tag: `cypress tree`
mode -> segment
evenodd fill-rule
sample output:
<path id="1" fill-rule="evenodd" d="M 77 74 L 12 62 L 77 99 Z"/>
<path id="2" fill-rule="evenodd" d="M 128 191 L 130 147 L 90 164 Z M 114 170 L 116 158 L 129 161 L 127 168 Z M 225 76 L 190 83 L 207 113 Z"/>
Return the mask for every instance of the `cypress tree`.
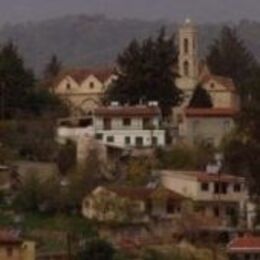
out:
<path id="1" fill-rule="evenodd" d="M 201 86 L 199 84 L 195 89 L 193 93 L 192 97 L 188 106 L 188 107 L 193 108 L 209 108 L 213 107 L 213 105 L 212 100 L 210 94 L 207 92 L 208 91 Z"/>

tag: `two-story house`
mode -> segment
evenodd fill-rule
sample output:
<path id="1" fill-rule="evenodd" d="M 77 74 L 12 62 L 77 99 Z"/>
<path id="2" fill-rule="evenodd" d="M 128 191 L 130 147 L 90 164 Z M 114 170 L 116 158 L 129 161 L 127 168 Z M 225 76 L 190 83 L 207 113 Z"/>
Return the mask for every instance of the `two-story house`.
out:
<path id="1" fill-rule="evenodd" d="M 119 222 L 142 223 L 147 223 L 154 217 L 166 220 L 170 219 L 174 216 L 180 216 L 182 211 L 183 203 L 186 199 L 185 197 L 173 191 L 166 189 L 163 187 L 150 188 L 144 187 L 137 187 L 117 186 L 111 187 L 99 186 L 83 199 L 82 206 L 82 214 L 87 218 L 97 220 L 103 222 Z"/>
<path id="2" fill-rule="evenodd" d="M 132 147 L 137 147 L 141 148 L 144 147 L 165 146 L 165 131 L 161 127 L 161 111 L 156 102 L 151 102 L 147 105 L 125 106 L 121 106 L 116 102 L 107 107 L 100 107 L 94 110 L 94 122 L 93 126 L 95 131 L 95 135 L 96 139 L 101 140 L 104 144 L 123 148 Z"/>
<path id="3" fill-rule="evenodd" d="M 174 191 L 192 199 L 195 203 L 198 210 L 209 216 L 209 215 L 219 217 L 222 221 L 222 226 L 244 224 L 247 220 L 248 225 L 253 222 L 247 218 L 247 205 L 249 202 L 247 185 L 246 184 L 245 178 L 224 174 L 209 173 L 205 172 L 185 171 L 176 171 L 164 170 L 160 172 L 162 184 L 168 189 Z"/>

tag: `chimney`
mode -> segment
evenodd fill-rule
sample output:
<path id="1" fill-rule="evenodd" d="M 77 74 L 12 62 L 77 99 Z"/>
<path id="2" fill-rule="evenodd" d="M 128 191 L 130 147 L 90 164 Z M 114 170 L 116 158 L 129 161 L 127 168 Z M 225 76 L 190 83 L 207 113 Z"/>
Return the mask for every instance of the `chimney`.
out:
<path id="1" fill-rule="evenodd" d="M 119 102 L 117 101 L 112 101 L 110 104 L 110 106 L 114 107 L 118 107 L 119 106 Z"/>
<path id="2" fill-rule="evenodd" d="M 148 104 L 148 106 L 154 107 L 158 107 L 158 101 L 149 101 Z"/>

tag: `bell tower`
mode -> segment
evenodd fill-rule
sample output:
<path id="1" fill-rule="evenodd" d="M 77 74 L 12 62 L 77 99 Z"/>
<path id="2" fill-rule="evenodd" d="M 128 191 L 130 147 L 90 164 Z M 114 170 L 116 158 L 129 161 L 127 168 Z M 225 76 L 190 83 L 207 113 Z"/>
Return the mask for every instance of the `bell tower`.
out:
<path id="1" fill-rule="evenodd" d="M 190 19 L 186 19 L 185 24 L 180 27 L 179 32 L 179 56 L 178 63 L 180 76 L 183 77 L 193 79 L 198 79 L 198 65 L 199 61 L 198 54 L 198 31 L 196 27 L 192 22 Z"/>

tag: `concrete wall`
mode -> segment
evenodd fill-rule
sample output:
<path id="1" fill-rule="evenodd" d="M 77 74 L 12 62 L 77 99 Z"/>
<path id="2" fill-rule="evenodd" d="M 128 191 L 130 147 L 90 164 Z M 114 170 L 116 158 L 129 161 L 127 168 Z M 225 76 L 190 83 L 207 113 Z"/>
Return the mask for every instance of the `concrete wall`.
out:
<path id="1" fill-rule="evenodd" d="M 180 136 L 187 140 L 189 143 L 193 144 L 200 141 L 204 140 L 218 146 L 221 142 L 224 136 L 232 130 L 234 126 L 234 122 L 232 118 L 228 117 L 193 117 L 191 118 L 185 118 L 184 122 L 179 126 L 179 132 Z"/>
<path id="2" fill-rule="evenodd" d="M 198 196 L 199 188 L 199 184 L 195 178 L 188 176 L 183 175 L 185 174 L 180 174 L 178 173 L 174 174 L 173 172 L 163 171 L 161 173 L 161 179 L 162 185 L 170 190 L 174 191 L 183 195 L 189 198 L 196 199 Z"/>

